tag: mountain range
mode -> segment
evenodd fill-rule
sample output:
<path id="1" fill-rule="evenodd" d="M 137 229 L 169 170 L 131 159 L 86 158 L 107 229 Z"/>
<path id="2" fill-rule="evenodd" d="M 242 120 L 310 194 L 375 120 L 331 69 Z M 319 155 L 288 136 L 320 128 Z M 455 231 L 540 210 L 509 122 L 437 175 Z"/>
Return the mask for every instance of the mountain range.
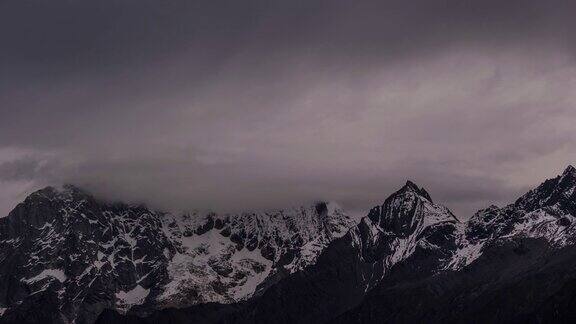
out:
<path id="1" fill-rule="evenodd" d="M 409 323 L 522 323 L 563 322 L 576 319 L 576 169 L 570 165 L 562 174 L 546 181 L 505 207 L 491 206 L 476 213 L 466 222 L 460 222 L 449 209 L 434 201 L 427 191 L 410 181 L 359 220 L 351 216 L 334 202 L 319 202 L 305 206 L 264 212 L 218 213 L 169 213 L 152 210 L 144 206 L 105 202 L 76 187 L 45 188 L 33 193 L 0 221 L 0 323 Z"/>

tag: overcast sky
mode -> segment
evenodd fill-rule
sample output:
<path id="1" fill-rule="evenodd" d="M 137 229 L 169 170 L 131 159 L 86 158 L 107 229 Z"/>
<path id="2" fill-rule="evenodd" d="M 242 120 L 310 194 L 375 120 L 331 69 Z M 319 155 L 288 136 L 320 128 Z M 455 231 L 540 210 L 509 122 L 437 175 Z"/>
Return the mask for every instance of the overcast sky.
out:
<path id="1" fill-rule="evenodd" d="M 574 1 L 343 1 L 333 0 L 319 1 L 67 0 L 4 0 L 0 4 L 0 214 L 5 215 L 26 195 L 42 186 L 74 183 L 107 198 L 146 203 L 156 208 L 233 210 L 281 207 L 322 199 L 338 201 L 348 209 L 366 209 L 380 203 L 409 178 L 428 190 L 436 202 L 447 205 L 463 220 L 479 208 L 512 202 L 518 195 L 576 162 L 576 6 Z"/>

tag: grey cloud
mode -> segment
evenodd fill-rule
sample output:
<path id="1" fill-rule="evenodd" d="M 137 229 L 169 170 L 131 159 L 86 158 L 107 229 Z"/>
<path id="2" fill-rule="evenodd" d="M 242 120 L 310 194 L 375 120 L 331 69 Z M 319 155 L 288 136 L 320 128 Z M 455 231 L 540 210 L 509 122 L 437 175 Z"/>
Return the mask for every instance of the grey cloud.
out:
<path id="1" fill-rule="evenodd" d="M 31 180 L 37 177 L 40 164 L 38 160 L 31 157 L 25 157 L 15 160 L 7 161 L 0 164 L 0 181 L 12 181 L 27 180 Z"/>
<path id="2" fill-rule="evenodd" d="M 198 208 L 219 209 L 266 208 L 321 199 L 337 200 L 353 209 L 364 209 L 380 202 L 409 178 L 428 188 L 435 199 L 455 209 L 462 219 L 489 203 L 503 204 L 575 160 L 576 68 L 574 62 L 573 1 L 390 1 L 368 2 L 338 1 L 89 1 L 6 1 L 0 3 L 0 114 L 0 181 L 20 192 L 30 187 L 67 182 L 78 184 L 109 198 L 143 202 L 162 208 Z M 2 157 L 2 148 L 27 149 L 26 155 Z"/>

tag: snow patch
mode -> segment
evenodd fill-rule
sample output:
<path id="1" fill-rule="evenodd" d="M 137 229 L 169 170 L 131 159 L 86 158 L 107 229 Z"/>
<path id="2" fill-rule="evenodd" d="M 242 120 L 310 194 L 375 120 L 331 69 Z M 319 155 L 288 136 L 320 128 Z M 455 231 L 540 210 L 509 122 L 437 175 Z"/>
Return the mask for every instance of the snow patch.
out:
<path id="1" fill-rule="evenodd" d="M 482 255 L 482 249 L 485 245 L 485 241 L 481 241 L 473 244 L 469 243 L 460 246 L 454 254 L 450 262 L 445 269 L 455 270 L 459 270 L 467 266 L 477 259 Z"/>
<path id="2" fill-rule="evenodd" d="M 65 282 L 67 278 L 63 271 L 59 269 L 45 269 L 39 274 L 31 278 L 23 280 L 28 283 L 33 283 L 44 279 L 49 277 L 52 278 L 56 279 L 61 282 Z"/>
<path id="3" fill-rule="evenodd" d="M 149 289 L 146 289 L 139 285 L 129 291 L 120 291 L 114 295 L 117 297 L 116 305 L 120 310 L 125 312 L 129 310 L 132 306 L 141 304 L 144 302 L 150 291 Z"/>

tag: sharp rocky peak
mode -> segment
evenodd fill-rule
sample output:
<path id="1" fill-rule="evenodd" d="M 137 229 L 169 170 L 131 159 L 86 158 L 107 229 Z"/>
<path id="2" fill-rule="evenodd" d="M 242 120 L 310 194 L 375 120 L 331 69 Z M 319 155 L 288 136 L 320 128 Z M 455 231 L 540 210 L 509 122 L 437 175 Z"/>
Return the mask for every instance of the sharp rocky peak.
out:
<path id="1" fill-rule="evenodd" d="M 421 229 L 430 225 L 447 221 L 450 222 L 458 222 L 457 218 L 451 213 L 449 209 L 443 206 L 434 204 L 428 192 L 411 181 L 407 181 L 405 185 L 386 199 L 383 205 L 372 208 L 368 214 L 368 218 L 373 224 L 377 224 L 381 229 L 395 233 L 401 236 L 407 236 L 414 232 L 419 228 Z"/>
<path id="2" fill-rule="evenodd" d="M 576 168 L 572 165 L 568 165 L 568 167 L 564 170 L 563 175 L 564 176 L 569 176 L 576 177 Z"/>
<path id="3" fill-rule="evenodd" d="M 396 193 L 398 194 L 402 194 L 406 192 L 413 192 L 429 201 L 429 202 L 433 203 L 432 199 L 429 193 L 422 187 L 420 187 L 412 181 L 408 180 L 404 186 Z"/>
<path id="4" fill-rule="evenodd" d="M 556 206 L 576 212 L 576 169 L 571 165 L 569 165 L 562 174 L 554 178 L 546 180 L 536 188 L 530 191 L 516 201 L 514 205 L 528 211 L 535 210 L 539 208 Z"/>

